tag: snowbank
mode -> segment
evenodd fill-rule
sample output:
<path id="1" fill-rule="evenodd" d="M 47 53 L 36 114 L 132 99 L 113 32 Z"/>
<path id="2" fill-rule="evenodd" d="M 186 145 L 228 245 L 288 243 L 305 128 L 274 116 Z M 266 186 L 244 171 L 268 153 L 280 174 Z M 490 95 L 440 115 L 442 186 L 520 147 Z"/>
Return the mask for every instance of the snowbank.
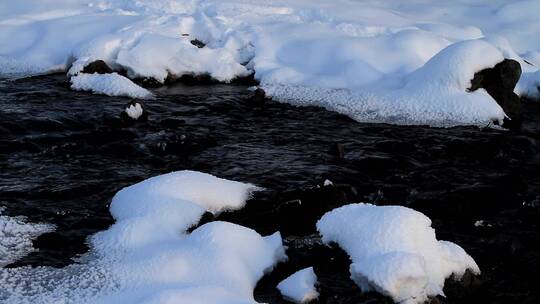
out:
<path id="1" fill-rule="evenodd" d="M 101 59 L 117 71 L 127 71 L 128 77 L 151 77 L 160 82 L 187 74 L 205 74 L 224 82 L 253 73 L 275 99 L 302 105 L 321 105 L 364 121 L 443 125 L 464 124 L 484 125 L 502 118 L 492 99 L 481 92 L 467 93 L 453 82 L 459 74 L 468 76 L 489 61 L 489 66 L 494 66 L 495 52 L 490 49 L 485 59 L 478 55 L 478 44 L 468 43 L 472 57 L 466 51 L 454 53 L 451 68 L 434 64 L 433 59 L 449 52 L 447 48 L 465 41 L 482 39 L 500 51 L 503 56 L 518 60 L 522 65 L 525 80 L 538 70 L 540 24 L 536 13 L 538 5 L 536 0 L 513 1 L 491 0 L 439 2 L 407 1 L 397 6 L 390 0 L 371 2 L 336 0 L 331 3 L 321 0 L 280 2 L 259 0 L 249 1 L 225 0 L 160 1 L 90 0 L 56 1 L 45 6 L 38 0 L 28 0 L 24 6 L 16 3 L 1 3 L 0 24 L 0 75 L 30 75 L 70 68 L 69 75 L 77 75 L 88 63 Z M 518 84 L 520 94 L 537 94 L 536 81 L 538 77 Z M 444 82 L 417 83 L 420 70 Z M 190 42 L 196 38 L 206 45 L 200 48 Z M 526 64 L 525 58 L 534 65 Z"/>
<path id="2" fill-rule="evenodd" d="M 278 284 L 277 287 L 281 294 L 287 299 L 296 303 L 307 303 L 318 298 L 319 294 L 316 289 L 315 286 L 317 279 L 312 266 L 307 268 L 303 269 L 296 272 Z"/>
<path id="3" fill-rule="evenodd" d="M 383 122 L 405 124 L 427 124 L 447 126 L 463 124 L 488 124 L 492 121 L 502 122 L 505 115 L 501 107 L 483 90 L 467 92 L 475 72 L 490 67 L 503 60 L 501 52 L 490 44 L 481 40 L 471 40 L 453 44 L 445 48 L 430 59 L 425 65 L 402 78 L 388 78 L 383 82 L 374 84 L 357 91 L 338 89 L 331 90 L 318 87 L 305 87 L 264 84 L 268 94 L 291 103 L 301 105 L 316 105 L 348 115 L 359 121 L 372 122 Z"/>
<path id="4" fill-rule="evenodd" d="M 111 96 L 125 96 L 133 98 L 138 98 L 145 99 L 150 98 L 153 96 L 151 92 L 137 85 L 127 78 L 116 73 L 106 74 L 81 74 L 71 77 L 71 87 L 73 90 L 84 91 L 91 91 L 98 94 L 103 94 Z"/>
<path id="5" fill-rule="evenodd" d="M 42 234 L 53 230 L 55 226 L 44 224 L 34 224 L 25 222 L 23 218 L 17 217 L 12 217 L 1 215 L 2 209 L 0 207 L 0 267 L 2 267 L 13 262 L 27 254 L 33 250 L 32 244 L 32 240 Z"/>
<path id="6" fill-rule="evenodd" d="M 350 267 L 351 277 L 363 291 L 377 291 L 401 303 L 422 303 L 430 296 L 443 295 L 444 280 L 453 274 L 459 277 L 468 269 L 476 273 L 480 271 L 474 260 L 459 246 L 450 242 L 437 240 L 429 218 L 421 213 L 405 207 L 397 206 L 378 206 L 367 204 L 351 204 L 333 210 L 325 214 L 317 223 L 317 228 L 323 237 L 325 243 L 335 242 L 348 253 L 353 262 Z"/>
<path id="7" fill-rule="evenodd" d="M 253 290 L 258 280 L 278 262 L 286 258 L 279 232 L 264 238 L 251 229 L 227 222 L 211 222 L 201 226 L 190 233 L 185 232 L 189 227 L 196 224 L 205 211 L 215 212 L 242 207 L 251 192 L 256 189 L 253 185 L 224 180 L 207 174 L 189 171 L 181 171 L 155 177 L 118 191 L 111 204 L 111 213 L 117 222 L 107 230 L 96 234 L 90 238 L 91 252 L 78 263 L 61 269 L 41 267 L 35 269 L 21 268 L 0 270 L 0 299 L 4 303 L 177 303 L 179 299 L 191 303 L 254 303 Z"/>

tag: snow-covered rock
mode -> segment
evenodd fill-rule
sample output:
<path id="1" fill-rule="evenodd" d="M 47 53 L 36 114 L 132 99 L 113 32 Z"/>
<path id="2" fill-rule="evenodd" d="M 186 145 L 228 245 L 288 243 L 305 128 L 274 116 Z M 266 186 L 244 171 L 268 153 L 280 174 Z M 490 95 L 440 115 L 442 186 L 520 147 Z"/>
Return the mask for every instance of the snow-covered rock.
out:
<path id="1" fill-rule="evenodd" d="M 147 99 L 153 97 L 152 93 L 134 83 L 129 79 L 116 73 L 106 74 L 100 74 L 96 73 L 92 74 L 79 73 L 78 75 L 71 77 L 72 89 L 80 91 L 91 91 L 98 94 L 103 94 L 111 96 L 125 96 L 133 98 Z"/>
<path id="2" fill-rule="evenodd" d="M 12 262 L 34 250 L 32 246 L 32 240 L 42 234 L 54 230 L 54 225 L 43 224 L 27 223 L 23 218 L 17 217 L 10 217 L 2 214 L 2 208 L 0 208 L 0 268 Z"/>
<path id="3" fill-rule="evenodd" d="M 313 267 L 309 267 L 298 271 L 293 274 L 279 283 L 277 287 L 281 294 L 287 299 L 296 303 L 307 303 L 318 298 L 319 294 L 316 289 L 317 278 L 314 272 Z"/>
<path id="4" fill-rule="evenodd" d="M 125 112 L 127 116 L 134 120 L 138 120 L 144 114 L 144 110 L 141 104 L 142 103 L 135 102 L 137 103 L 131 103 L 126 107 L 124 112 Z"/>
<path id="5" fill-rule="evenodd" d="M 321 234 L 325 243 L 335 242 L 348 253 L 353 262 L 350 267 L 351 277 L 363 291 L 377 291 L 400 303 L 422 303 L 430 296 L 443 295 L 444 280 L 453 274 L 458 277 L 464 274 L 468 268 L 474 273 L 480 272 L 476 263 L 462 248 L 451 242 L 437 240 L 429 218 L 417 211 L 402 206 L 378 206 L 367 204 L 351 204 L 333 210 L 325 214 L 317 223 L 317 229 Z"/>
<path id="6" fill-rule="evenodd" d="M 204 173 L 189 171 L 181 171 L 154 177 L 123 189 L 116 194 L 111 204 L 111 212 L 116 221 L 108 230 L 97 233 L 90 238 L 91 251 L 78 263 L 59 269 L 49 267 L 0 269 L 0 298 L 3 303 L 166 303 L 218 303 L 223 304 L 254 303 L 253 290 L 258 280 L 278 262 L 286 258 L 279 231 L 269 236 L 263 237 L 251 229 L 227 222 L 209 222 L 188 233 L 187 229 L 196 224 L 205 211 L 216 212 L 241 208 L 252 191 L 256 189 L 253 185 L 221 179 Z"/>

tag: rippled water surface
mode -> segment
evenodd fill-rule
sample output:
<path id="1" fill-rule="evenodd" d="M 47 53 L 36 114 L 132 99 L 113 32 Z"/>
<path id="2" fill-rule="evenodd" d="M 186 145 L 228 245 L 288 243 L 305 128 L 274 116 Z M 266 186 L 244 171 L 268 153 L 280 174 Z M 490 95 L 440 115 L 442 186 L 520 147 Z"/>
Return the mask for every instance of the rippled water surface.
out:
<path id="1" fill-rule="evenodd" d="M 289 247 L 290 260 L 260 282 L 255 293 L 257 299 L 275 303 L 281 301 L 274 287 L 277 282 L 300 267 L 314 265 L 319 277 L 322 303 L 380 303 L 388 300 L 376 295 L 362 295 L 348 277 L 348 258 L 341 250 L 322 246 L 315 232 L 315 221 L 325 212 L 347 202 L 369 202 L 379 204 L 400 204 L 420 210 L 432 218 L 439 238 L 458 243 L 474 257 L 483 271 L 482 276 L 446 284 L 447 297 L 433 300 L 444 303 L 540 303 L 537 283 L 540 270 L 540 105 L 531 103 L 526 104 L 525 126 L 518 132 L 463 127 L 447 129 L 358 123 L 344 116 L 317 108 L 299 108 L 270 101 L 260 104 L 250 99 L 252 93 L 238 85 L 192 86 L 176 85 L 155 90 L 158 98 L 145 103 L 150 115 L 148 121 L 127 125 L 118 116 L 129 100 L 71 91 L 62 74 L 14 81 L 0 81 L 0 206 L 6 206 L 6 214 L 27 216 L 29 220 L 56 224 L 58 230 L 36 239 L 35 245 L 39 250 L 11 265 L 49 265 L 59 267 L 72 263 L 72 259 L 87 250 L 84 240 L 90 234 L 107 228 L 112 222 L 107 207 L 114 193 L 123 187 L 152 176 L 176 170 L 191 169 L 211 173 L 225 178 L 255 183 L 268 189 L 255 197 L 243 211 L 218 217 L 251 227 L 264 234 L 281 230 Z M 317 188 L 326 178 L 333 181 L 336 186 Z M 485 221 L 483 226 L 474 225 L 479 220 Z"/>

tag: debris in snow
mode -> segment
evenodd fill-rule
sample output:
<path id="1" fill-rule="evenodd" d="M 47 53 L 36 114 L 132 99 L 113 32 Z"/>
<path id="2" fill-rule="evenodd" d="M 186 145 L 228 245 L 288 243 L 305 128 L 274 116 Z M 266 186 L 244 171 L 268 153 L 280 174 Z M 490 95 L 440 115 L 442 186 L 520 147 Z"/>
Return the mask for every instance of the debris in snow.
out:
<path id="1" fill-rule="evenodd" d="M 108 74 L 113 73 L 113 70 L 102 60 L 96 60 L 86 65 L 81 72 L 83 73 L 90 74 L 98 73 L 99 74 Z"/>

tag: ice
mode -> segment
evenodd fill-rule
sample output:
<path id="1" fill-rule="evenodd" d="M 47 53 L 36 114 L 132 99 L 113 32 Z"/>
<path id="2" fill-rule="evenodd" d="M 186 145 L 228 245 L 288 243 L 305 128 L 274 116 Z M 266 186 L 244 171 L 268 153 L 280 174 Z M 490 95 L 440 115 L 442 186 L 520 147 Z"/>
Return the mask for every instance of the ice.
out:
<path id="1" fill-rule="evenodd" d="M 418 71 L 429 72 L 434 79 L 457 80 L 444 73 L 470 75 L 482 66 L 494 66 L 495 52 L 490 49 L 485 60 L 477 56 L 469 56 L 468 51 L 457 52 L 451 69 L 433 65 L 433 59 L 440 58 L 456 45 L 467 45 L 471 54 L 477 54 L 479 39 L 497 49 L 504 58 L 516 59 L 521 63 L 524 74 L 515 92 L 538 98 L 539 42 L 538 0 L 511 1 L 493 0 L 430 2 L 418 0 L 401 2 L 397 6 L 393 0 L 375 1 L 346 1 L 300 0 L 284 2 L 261 0 L 246 1 L 228 0 L 154 1 L 98 0 L 47 1 L 27 0 L 24 5 L 12 1 L 0 4 L 0 76 L 32 75 L 69 69 L 69 76 L 78 74 L 86 64 L 101 59 L 117 72 L 126 71 L 129 78 L 150 77 L 160 82 L 186 75 L 208 75 L 224 83 L 254 73 L 257 80 L 277 100 L 302 105 L 319 105 L 345 114 L 362 121 L 444 126 L 460 124 L 487 125 L 504 117 L 494 100 L 481 91 L 468 93 L 452 82 L 424 85 L 418 77 Z M 195 38 L 206 45 L 200 48 L 191 44 Z"/>
<path id="2" fill-rule="evenodd" d="M 54 229 L 54 225 L 45 224 L 27 223 L 23 217 L 12 217 L 2 214 L 3 209 L 0 207 L 0 267 L 2 267 L 13 262 L 34 250 L 32 244 L 32 240 L 44 233 L 52 231 Z"/>
<path id="3" fill-rule="evenodd" d="M 317 229 L 321 234 L 325 243 L 335 242 L 348 253 L 353 262 L 350 267 L 351 277 L 363 291 L 377 291 L 400 303 L 422 303 L 430 296 L 443 295 L 444 280 L 453 274 L 459 278 L 468 268 L 474 273 L 481 272 L 474 260 L 459 246 L 450 242 L 437 240 L 429 218 L 417 211 L 402 206 L 378 206 L 367 204 L 351 204 L 333 210 L 325 214 L 317 223 Z"/>
<path id="4" fill-rule="evenodd" d="M 71 77 L 71 87 L 73 90 L 84 91 L 90 91 L 94 93 L 103 94 L 111 96 L 125 96 L 133 98 L 137 98 L 146 99 L 154 97 L 151 92 L 141 87 L 134 83 L 129 79 L 116 73 L 106 74 L 84 74 L 82 73 L 75 76 Z"/>
<path id="5" fill-rule="evenodd" d="M 89 240 L 91 251 L 76 264 L 59 269 L 49 267 L 0 269 L 0 303 L 176 303 L 180 300 L 192 303 L 254 303 L 253 290 L 258 280 L 277 263 L 286 257 L 279 232 L 263 237 L 254 230 L 231 223 L 215 221 L 203 225 L 188 233 L 187 229 L 196 224 L 204 212 L 219 212 L 241 208 L 251 193 L 257 189 L 254 185 L 221 179 L 208 174 L 191 171 L 179 171 L 151 178 L 121 190 L 114 196 L 110 209 L 116 221 L 109 229 L 93 235 Z"/>
<path id="6" fill-rule="evenodd" d="M 317 278 L 314 272 L 313 267 L 309 267 L 298 271 L 279 283 L 277 287 L 281 294 L 287 299 L 296 303 L 307 303 L 318 298 L 319 294 L 316 289 L 315 285 L 317 281 Z"/>

